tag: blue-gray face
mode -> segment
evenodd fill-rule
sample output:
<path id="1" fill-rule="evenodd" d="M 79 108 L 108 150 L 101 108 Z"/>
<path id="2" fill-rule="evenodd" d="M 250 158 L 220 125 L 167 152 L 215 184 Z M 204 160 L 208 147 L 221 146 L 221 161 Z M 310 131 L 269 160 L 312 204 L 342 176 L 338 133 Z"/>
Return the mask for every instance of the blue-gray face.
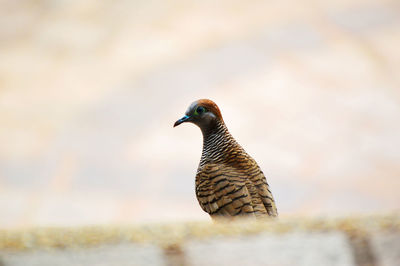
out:
<path id="1" fill-rule="evenodd" d="M 207 124 L 209 120 L 210 121 L 216 118 L 216 116 L 205 107 L 201 105 L 200 104 L 199 106 L 197 101 L 191 104 L 187 110 L 184 117 L 175 122 L 174 127 L 179 125 L 182 123 L 187 122 L 191 122 L 201 127 L 203 126 L 201 125 Z"/>

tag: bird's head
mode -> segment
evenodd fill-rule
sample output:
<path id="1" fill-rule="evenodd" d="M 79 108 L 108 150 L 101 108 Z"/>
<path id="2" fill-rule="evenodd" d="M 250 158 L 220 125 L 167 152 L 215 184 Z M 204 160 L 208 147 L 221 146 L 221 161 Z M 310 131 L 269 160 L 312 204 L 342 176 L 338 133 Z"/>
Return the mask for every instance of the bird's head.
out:
<path id="1" fill-rule="evenodd" d="M 215 125 L 218 121 L 223 123 L 223 119 L 220 111 L 217 105 L 213 101 L 206 99 L 202 99 L 194 102 L 190 105 L 185 114 L 185 116 L 175 122 L 174 127 L 175 127 L 185 122 L 190 122 L 195 124 L 200 127 L 203 131 Z"/>

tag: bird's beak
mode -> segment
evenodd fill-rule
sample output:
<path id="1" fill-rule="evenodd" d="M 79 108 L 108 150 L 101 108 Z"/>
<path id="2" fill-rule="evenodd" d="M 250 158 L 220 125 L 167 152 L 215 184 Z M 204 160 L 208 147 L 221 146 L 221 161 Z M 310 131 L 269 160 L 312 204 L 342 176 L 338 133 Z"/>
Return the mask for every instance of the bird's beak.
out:
<path id="1" fill-rule="evenodd" d="M 174 127 L 175 127 L 181 124 L 182 123 L 183 123 L 189 120 L 190 117 L 186 115 L 185 116 L 178 120 L 174 123 Z"/>

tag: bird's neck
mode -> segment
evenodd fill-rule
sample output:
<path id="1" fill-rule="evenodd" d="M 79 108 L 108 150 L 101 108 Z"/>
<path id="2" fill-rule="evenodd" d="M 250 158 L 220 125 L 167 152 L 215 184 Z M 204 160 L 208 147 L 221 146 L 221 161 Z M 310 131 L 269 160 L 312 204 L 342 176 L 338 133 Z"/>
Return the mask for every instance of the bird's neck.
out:
<path id="1" fill-rule="evenodd" d="M 238 148 L 241 149 L 240 145 L 238 144 L 229 132 L 226 126 L 223 121 L 216 121 L 214 125 L 206 129 L 202 129 L 203 137 L 203 148 L 200 166 L 208 162 L 221 162 L 225 160 L 232 151 Z"/>

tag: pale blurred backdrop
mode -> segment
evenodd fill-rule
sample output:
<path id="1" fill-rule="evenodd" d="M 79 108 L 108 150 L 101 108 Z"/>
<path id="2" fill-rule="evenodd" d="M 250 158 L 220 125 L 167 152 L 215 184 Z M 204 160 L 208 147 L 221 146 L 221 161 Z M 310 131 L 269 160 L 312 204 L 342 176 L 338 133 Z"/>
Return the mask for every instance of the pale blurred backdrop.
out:
<path id="1" fill-rule="evenodd" d="M 187 124 L 173 129 L 172 124 L 182 116 L 190 103 L 198 98 L 211 98 L 219 104 L 228 127 L 240 144 L 254 157 L 266 174 L 281 215 L 329 216 L 400 211 L 400 4 L 399 0 L 263 1 L 194 1 L 132 0 L 118 1 L 39 0 L 23 1 L 1 0 L 0 8 L 0 228 L 43 225 L 69 226 L 93 224 L 167 222 L 210 219 L 199 207 L 194 192 L 194 179 L 202 148 L 202 135 L 197 127 Z"/>

